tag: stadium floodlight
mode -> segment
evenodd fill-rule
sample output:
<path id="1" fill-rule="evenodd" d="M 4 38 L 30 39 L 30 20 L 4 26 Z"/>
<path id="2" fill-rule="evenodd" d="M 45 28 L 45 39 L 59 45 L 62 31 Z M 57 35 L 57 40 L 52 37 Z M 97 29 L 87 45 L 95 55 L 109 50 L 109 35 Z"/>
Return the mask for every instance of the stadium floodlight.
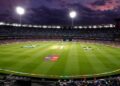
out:
<path id="1" fill-rule="evenodd" d="M 77 14 L 76 11 L 71 11 L 69 14 L 69 15 L 72 20 L 72 26 L 74 26 L 74 21 L 73 21 L 75 17 L 76 19 Z"/>
<path id="2" fill-rule="evenodd" d="M 71 18 L 75 18 L 77 15 L 76 11 L 71 11 L 69 15 L 70 15 Z"/>
<path id="3" fill-rule="evenodd" d="M 16 6 L 16 12 L 20 15 L 24 15 L 25 13 L 25 9 L 22 7 L 18 6 L 17 8 Z"/>
<path id="4" fill-rule="evenodd" d="M 16 11 L 17 13 L 20 17 L 20 25 L 21 23 L 21 16 L 25 14 L 25 9 L 22 7 L 18 6 L 17 8 L 16 6 Z"/>

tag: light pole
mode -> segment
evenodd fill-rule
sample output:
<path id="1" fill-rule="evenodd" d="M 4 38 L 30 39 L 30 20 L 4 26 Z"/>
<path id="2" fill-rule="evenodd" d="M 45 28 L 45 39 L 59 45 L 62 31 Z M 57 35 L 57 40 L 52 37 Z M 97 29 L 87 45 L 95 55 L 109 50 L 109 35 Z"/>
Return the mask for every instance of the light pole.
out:
<path id="1" fill-rule="evenodd" d="M 72 26 L 74 26 L 74 17 L 75 19 L 77 15 L 76 11 L 71 11 L 69 14 L 69 15 L 72 20 Z"/>
<path id="2" fill-rule="evenodd" d="M 21 26 L 22 23 L 22 15 L 26 14 L 25 13 L 25 9 L 22 7 L 18 6 L 17 8 L 16 6 L 16 12 L 19 16 L 19 22 Z"/>

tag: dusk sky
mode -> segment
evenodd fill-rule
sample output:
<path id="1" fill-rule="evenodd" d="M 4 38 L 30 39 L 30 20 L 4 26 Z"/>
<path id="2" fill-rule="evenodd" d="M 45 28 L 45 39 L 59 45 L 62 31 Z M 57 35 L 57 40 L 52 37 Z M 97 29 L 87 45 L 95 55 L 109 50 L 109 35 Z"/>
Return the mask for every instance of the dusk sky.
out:
<path id="1" fill-rule="evenodd" d="M 119 18 L 120 16 L 120 0 L 0 0 L 0 21 L 11 22 L 19 22 L 19 17 L 15 12 L 15 7 L 18 6 L 22 6 L 26 9 L 26 13 L 22 18 L 22 23 L 35 24 L 44 24 L 51 25 L 49 24 L 56 25 L 69 25 L 71 24 L 71 20 L 69 17 L 69 11 L 72 10 L 78 11 L 77 12 L 78 14 L 74 21 L 74 24 L 77 25 L 86 25 L 101 24 L 114 23 L 113 19 L 115 18 Z"/>

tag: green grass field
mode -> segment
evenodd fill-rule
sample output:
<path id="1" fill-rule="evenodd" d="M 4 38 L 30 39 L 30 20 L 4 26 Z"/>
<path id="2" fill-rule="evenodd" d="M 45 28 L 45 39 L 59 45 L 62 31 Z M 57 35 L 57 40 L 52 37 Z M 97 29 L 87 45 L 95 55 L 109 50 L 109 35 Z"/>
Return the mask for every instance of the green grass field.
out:
<path id="1" fill-rule="evenodd" d="M 110 46 L 102 44 L 93 43 L 75 42 L 66 42 L 48 41 L 41 41 L 37 42 L 17 42 L 13 43 L 5 44 L 0 45 L 0 72 L 3 73 L 7 73 L 26 76 L 40 77 L 57 78 L 73 78 L 92 77 L 105 76 L 109 75 L 120 74 L 120 48 L 117 48 Z M 47 62 L 45 59 L 47 57 L 51 55 L 56 55 L 60 57 L 55 61 L 48 60 Z"/>

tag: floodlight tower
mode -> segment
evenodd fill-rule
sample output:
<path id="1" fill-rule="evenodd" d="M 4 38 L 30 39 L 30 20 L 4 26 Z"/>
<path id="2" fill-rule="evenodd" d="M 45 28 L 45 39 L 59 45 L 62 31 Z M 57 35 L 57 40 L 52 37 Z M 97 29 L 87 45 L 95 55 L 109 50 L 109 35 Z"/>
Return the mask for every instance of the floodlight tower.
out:
<path id="1" fill-rule="evenodd" d="M 69 15 L 72 20 L 72 26 L 74 26 L 74 19 L 75 19 L 77 15 L 76 11 L 70 11 Z"/>
<path id="2" fill-rule="evenodd" d="M 16 12 L 19 16 L 20 18 L 19 22 L 21 26 L 22 23 L 22 18 L 21 20 L 22 15 L 26 14 L 25 13 L 25 9 L 22 7 L 18 6 L 17 8 L 16 6 Z"/>

